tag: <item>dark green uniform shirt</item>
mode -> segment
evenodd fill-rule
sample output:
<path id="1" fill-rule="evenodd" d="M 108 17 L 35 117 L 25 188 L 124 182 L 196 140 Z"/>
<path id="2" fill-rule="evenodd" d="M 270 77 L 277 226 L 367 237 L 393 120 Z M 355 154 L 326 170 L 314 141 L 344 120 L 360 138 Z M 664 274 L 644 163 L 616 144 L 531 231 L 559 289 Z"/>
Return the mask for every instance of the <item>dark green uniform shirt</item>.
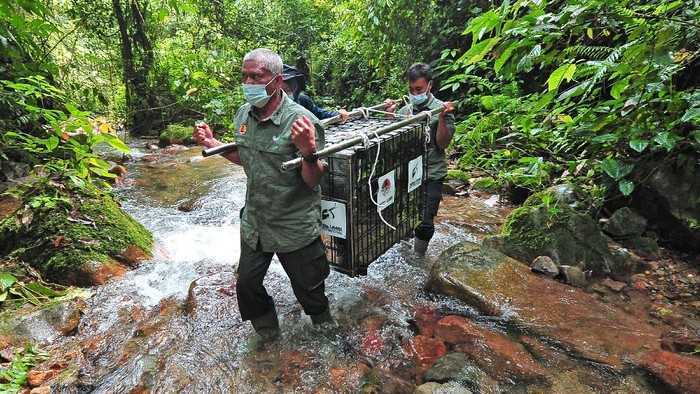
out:
<path id="1" fill-rule="evenodd" d="M 447 167 L 445 151 L 437 145 L 436 136 L 439 118 L 438 116 L 433 116 L 430 126 L 430 141 L 427 153 L 427 180 L 431 181 L 444 179 L 447 175 Z M 411 113 L 411 105 L 406 105 L 397 112 L 402 115 L 414 115 L 427 110 L 432 110 L 443 106 L 443 102 L 436 98 L 431 94 L 429 98 L 421 105 L 414 107 Z M 454 123 L 454 117 L 452 113 L 445 115 L 445 120 L 450 136 L 454 135 L 455 128 Z"/>
<path id="2" fill-rule="evenodd" d="M 241 217 L 241 236 L 243 241 L 254 250 L 260 242 L 263 251 L 285 253 L 295 251 L 308 245 L 320 236 L 321 216 L 320 204 L 321 192 L 319 185 L 312 189 L 307 186 L 301 175 L 301 169 L 284 172 L 279 168 L 283 162 L 298 157 L 298 150 L 291 140 L 291 127 L 295 120 L 305 115 L 316 125 L 316 145 L 318 150 L 322 149 L 325 141 L 323 129 L 317 118 L 308 111 L 293 101 L 284 92 L 281 104 L 268 120 L 260 121 L 247 103 L 238 110 L 235 119 L 235 140 L 237 144 L 242 166 L 247 176 L 247 186 L 245 207 Z"/>

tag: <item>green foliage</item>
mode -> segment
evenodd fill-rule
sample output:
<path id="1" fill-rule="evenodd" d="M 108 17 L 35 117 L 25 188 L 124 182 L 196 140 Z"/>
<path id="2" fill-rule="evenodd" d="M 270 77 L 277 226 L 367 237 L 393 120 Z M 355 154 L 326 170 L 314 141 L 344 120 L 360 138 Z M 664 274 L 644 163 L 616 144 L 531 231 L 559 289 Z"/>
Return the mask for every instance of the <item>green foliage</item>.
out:
<path id="1" fill-rule="evenodd" d="M 497 177 L 500 184 L 514 184 L 537 190 L 556 180 L 575 180 L 599 194 L 603 184 L 627 197 L 635 190 L 633 176 L 636 163 L 700 148 L 697 138 L 700 95 L 697 77 L 699 71 L 700 7 L 695 2 L 579 0 L 540 2 L 519 0 L 506 2 L 470 20 L 462 34 L 471 38 L 471 46 L 464 51 L 444 49 L 440 68 L 447 77 L 443 90 L 461 91 L 468 85 L 471 93 L 462 100 L 462 108 L 468 109 L 469 115 L 458 124 L 454 147 L 461 155 L 460 168 L 479 168 Z"/>
<path id="2" fill-rule="evenodd" d="M 9 305 L 11 309 L 26 303 L 30 303 L 36 306 L 40 306 L 64 296 L 69 292 L 65 288 L 53 289 L 58 285 L 50 285 L 42 281 L 30 281 L 26 283 L 20 280 L 11 273 L 0 271 L 0 306 L 5 307 Z"/>
<path id="3" fill-rule="evenodd" d="M 23 387 L 27 382 L 27 374 L 31 368 L 48 357 L 48 354 L 42 351 L 36 347 L 28 344 L 24 349 L 15 353 L 11 362 L 7 367 L 0 367 L 0 392 L 5 393 L 19 393 Z"/>

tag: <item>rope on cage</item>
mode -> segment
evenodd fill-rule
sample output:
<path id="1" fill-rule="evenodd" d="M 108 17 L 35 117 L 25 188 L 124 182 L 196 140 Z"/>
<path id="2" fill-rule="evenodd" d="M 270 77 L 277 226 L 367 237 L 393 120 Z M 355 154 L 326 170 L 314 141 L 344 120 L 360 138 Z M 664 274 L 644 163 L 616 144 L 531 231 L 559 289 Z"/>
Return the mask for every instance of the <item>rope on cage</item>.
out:
<path id="1" fill-rule="evenodd" d="M 377 142 L 377 151 L 370 175 L 369 174 L 368 180 L 369 194 L 370 198 L 373 203 L 377 208 L 377 212 L 382 222 L 387 226 L 396 232 L 396 227 L 391 224 L 383 217 L 381 207 L 374 198 L 372 188 L 372 179 L 376 170 L 376 166 L 378 162 L 380 153 L 381 145 L 381 140 L 379 136 L 376 132 L 376 130 L 372 130 L 374 133 L 375 138 Z M 370 139 L 367 133 L 360 133 L 365 148 L 369 149 L 370 145 Z"/>
<path id="2" fill-rule="evenodd" d="M 430 129 L 432 121 L 432 115 L 431 111 L 422 111 L 424 112 L 421 112 L 426 114 L 426 122 L 425 131 L 426 145 L 429 145 L 431 140 Z"/>

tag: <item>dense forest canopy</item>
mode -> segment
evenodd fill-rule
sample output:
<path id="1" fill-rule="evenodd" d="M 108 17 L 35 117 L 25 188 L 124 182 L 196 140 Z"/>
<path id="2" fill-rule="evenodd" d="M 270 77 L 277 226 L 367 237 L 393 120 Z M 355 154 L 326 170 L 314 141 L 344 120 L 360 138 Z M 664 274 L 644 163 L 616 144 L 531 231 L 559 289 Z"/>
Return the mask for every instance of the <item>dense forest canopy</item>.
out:
<path id="1" fill-rule="evenodd" d="M 574 181 L 587 190 L 595 202 L 632 194 L 643 177 L 634 173 L 645 161 L 692 160 L 687 154 L 698 151 L 700 114 L 700 5 L 698 1 L 524 0 L 513 1 L 405 0 L 288 0 L 271 2 L 176 0 L 19 0 L 0 3 L 0 103 L 1 156 L 7 161 L 35 165 L 78 188 L 88 180 L 104 181 L 108 164 L 92 154 L 92 145 L 105 142 L 125 150 L 114 131 L 123 126 L 134 135 L 156 135 L 168 125 L 205 119 L 219 130 L 229 129 L 235 110 L 243 101 L 239 85 L 241 57 L 252 48 L 265 47 L 278 51 L 286 62 L 309 72 L 308 91 L 322 104 L 351 108 L 405 95 L 404 69 L 415 61 L 427 61 L 436 69 L 435 95 L 458 103 L 458 130 L 451 148 L 456 169 L 484 173 L 486 186 L 536 190 L 558 181 Z M 102 133 L 80 133 L 91 128 Z"/>

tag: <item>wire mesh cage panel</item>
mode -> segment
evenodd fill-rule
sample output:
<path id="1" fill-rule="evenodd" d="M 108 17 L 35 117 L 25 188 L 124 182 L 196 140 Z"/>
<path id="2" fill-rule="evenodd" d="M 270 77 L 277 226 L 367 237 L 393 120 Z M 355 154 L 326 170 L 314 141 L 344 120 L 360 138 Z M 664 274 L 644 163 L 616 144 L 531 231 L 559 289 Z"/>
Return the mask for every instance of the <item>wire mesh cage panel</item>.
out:
<path id="1" fill-rule="evenodd" d="M 425 152 L 424 127 L 423 123 L 414 123 L 401 128 L 334 154 L 327 158 L 328 170 L 321 180 L 323 198 L 322 205 L 323 226 L 322 235 L 331 267 L 335 270 L 351 276 L 366 275 L 368 266 L 401 239 L 410 235 L 419 222 L 423 202 L 425 165 L 424 156 Z M 340 142 L 375 129 L 392 124 L 394 120 L 369 118 L 354 121 L 326 128 L 326 146 Z M 385 221 L 397 229 L 393 230 L 382 221 L 376 203 L 382 207 L 381 214 Z M 374 165 L 374 174 L 371 179 L 371 194 L 369 180 Z"/>

